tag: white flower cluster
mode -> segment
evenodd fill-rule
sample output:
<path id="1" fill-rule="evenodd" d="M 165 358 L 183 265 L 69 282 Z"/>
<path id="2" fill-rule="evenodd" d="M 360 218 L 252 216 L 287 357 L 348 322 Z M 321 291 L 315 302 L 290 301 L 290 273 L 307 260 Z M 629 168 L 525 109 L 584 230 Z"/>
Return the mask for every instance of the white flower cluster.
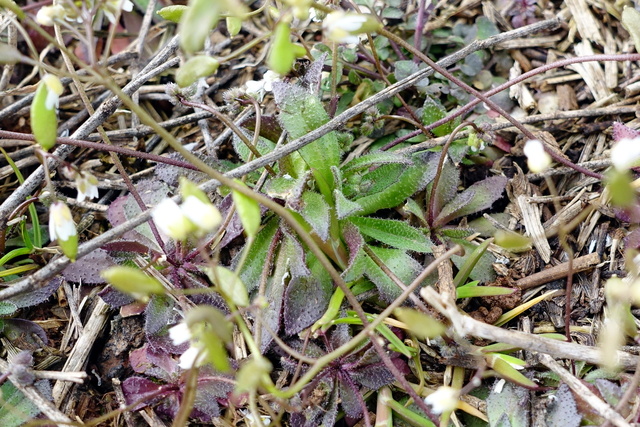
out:
<path id="1" fill-rule="evenodd" d="M 525 145 L 523 150 L 525 155 L 527 158 L 527 163 L 530 171 L 536 173 L 544 172 L 551 165 L 552 161 L 550 155 L 545 150 L 542 142 L 538 140 L 528 140 Z"/>
<path id="2" fill-rule="evenodd" d="M 278 74 L 270 70 L 264 74 L 263 79 L 258 81 L 253 80 L 245 82 L 246 89 L 246 93 L 251 96 L 255 98 L 259 101 L 262 101 L 266 93 L 272 91 L 273 87 L 272 88 L 273 83 L 281 81 L 279 74 Z"/>
<path id="3" fill-rule="evenodd" d="M 45 6 L 40 8 L 36 15 L 36 22 L 43 26 L 53 26 L 55 22 L 64 20 L 71 21 L 82 22 L 82 18 L 78 16 L 77 9 L 65 8 L 63 5 L 54 3 L 53 5 Z M 112 24 L 116 24 L 116 17 L 120 11 L 131 12 L 134 5 L 131 0 L 107 0 L 101 3 L 101 10 L 107 18 Z M 91 3 L 87 6 L 91 7 Z"/>
<path id="4" fill-rule="evenodd" d="M 217 208 L 210 203 L 206 203 L 194 195 L 188 195 L 180 206 L 174 200 L 167 198 L 161 201 L 152 211 L 152 217 L 157 227 L 166 235 L 176 240 L 184 240 L 190 235 L 202 236 L 216 229 L 219 225 L 221 221 L 221 215 Z"/>
<path id="5" fill-rule="evenodd" d="M 189 348 L 180 356 L 179 363 L 179 367 L 185 370 L 201 366 L 206 359 L 206 350 L 199 347 L 192 342 Z M 186 322 L 181 322 L 170 328 L 168 334 L 174 345 L 178 346 L 191 340 L 192 336 L 191 332 Z"/>
<path id="6" fill-rule="evenodd" d="M 636 166 L 640 163 L 640 137 L 634 138 L 625 138 L 618 141 L 610 150 L 611 160 L 614 167 L 620 171 L 624 171 Z"/>

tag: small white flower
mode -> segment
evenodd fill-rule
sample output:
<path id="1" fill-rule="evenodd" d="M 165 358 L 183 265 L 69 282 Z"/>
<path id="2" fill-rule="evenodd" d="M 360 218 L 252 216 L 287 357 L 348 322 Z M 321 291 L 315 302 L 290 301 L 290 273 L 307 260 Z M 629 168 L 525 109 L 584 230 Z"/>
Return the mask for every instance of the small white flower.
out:
<path id="1" fill-rule="evenodd" d="M 191 346 L 180 356 L 179 367 L 184 370 L 190 369 L 194 367 L 199 367 L 205 361 L 207 352 L 197 347 Z"/>
<path id="2" fill-rule="evenodd" d="M 191 334 L 190 330 L 188 326 L 185 322 L 180 322 L 168 330 L 169 336 L 172 341 L 174 345 L 178 346 L 184 343 L 189 341 L 191 338 Z"/>
<path id="3" fill-rule="evenodd" d="M 64 89 L 61 82 L 57 76 L 50 74 L 46 74 L 42 79 L 42 84 L 46 85 L 47 92 L 47 96 L 45 102 L 45 109 L 51 110 L 58 107 L 59 101 L 59 96 L 63 93 Z"/>
<path id="4" fill-rule="evenodd" d="M 185 215 L 176 202 L 169 198 L 166 198 L 159 203 L 152 211 L 152 217 L 157 227 L 166 235 L 176 240 L 185 240 L 189 234 L 193 231 L 193 225 Z"/>
<path id="5" fill-rule="evenodd" d="M 195 196 L 188 196 L 181 205 L 181 209 L 183 213 L 198 229 L 203 235 L 214 230 L 219 226 L 222 220 L 221 215 L 218 209 L 210 203 L 205 203 Z"/>
<path id="6" fill-rule="evenodd" d="M 528 140 L 525 145 L 523 151 L 527 158 L 527 163 L 531 172 L 540 173 L 546 170 L 551 164 L 552 160 L 549 154 L 544 149 L 542 142 L 538 140 Z"/>
<path id="7" fill-rule="evenodd" d="M 279 74 L 278 74 L 270 70 L 264 74 L 263 79 L 258 81 L 253 80 L 245 82 L 246 88 L 246 92 L 260 101 L 264 98 L 265 94 L 272 91 L 272 83 L 281 81 Z"/>
<path id="8" fill-rule="evenodd" d="M 255 419 L 253 415 L 250 411 L 246 410 L 241 410 L 242 415 L 243 414 L 248 427 L 254 427 L 258 426 L 258 424 Z M 266 415 L 260 415 L 261 420 L 263 425 L 268 426 L 271 424 L 271 417 Z"/>
<path id="9" fill-rule="evenodd" d="M 624 138 L 617 142 L 611 149 L 610 155 L 612 163 L 617 170 L 624 171 L 629 169 L 632 167 L 637 166 L 640 160 L 640 136 L 632 139 Z"/>
<path id="10" fill-rule="evenodd" d="M 44 6 L 40 8 L 36 15 L 36 22 L 43 26 L 53 26 L 56 19 L 57 20 L 64 19 L 66 16 L 66 12 L 64 8 L 60 5 L 53 5 L 49 6 Z"/>
<path id="11" fill-rule="evenodd" d="M 62 241 L 67 241 L 72 237 L 77 235 L 77 231 L 76 226 L 73 220 L 71 212 L 67 205 L 60 201 L 56 201 L 50 206 L 49 227 L 49 235 L 51 241 L 57 240 Z"/>
<path id="12" fill-rule="evenodd" d="M 86 172 L 81 172 L 76 175 L 75 182 L 78 193 L 77 198 L 78 202 L 82 202 L 86 199 L 93 199 L 98 198 L 98 186 L 97 188 L 98 181 L 96 177 L 90 173 Z"/>
<path id="13" fill-rule="evenodd" d="M 116 24 L 116 15 L 120 9 L 121 11 L 132 12 L 134 4 L 129 0 L 108 0 L 104 5 L 103 11 L 105 15 L 112 24 Z"/>
<path id="14" fill-rule="evenodd" d="M 459 395 L 459 390 L 446 386 L 441 386 L 436 391 L 425 398 L 424 402 L 432 407 L 432 411 L 436 414 L 441 414 L 447 412 L 453 411 L 457 406 Z"/>
<path id="15" fill-rule="evenodd" d="M 323 30 L 329 39 L 336 42 L 341 43 L 357 44 L 359 40 L 358 34 L 367 31 L 363 28 L 368 19 L 365 15 L 353 13 L 349 13 L 342 11 L 337 11 L 328 14 L 323 22 Z"/>

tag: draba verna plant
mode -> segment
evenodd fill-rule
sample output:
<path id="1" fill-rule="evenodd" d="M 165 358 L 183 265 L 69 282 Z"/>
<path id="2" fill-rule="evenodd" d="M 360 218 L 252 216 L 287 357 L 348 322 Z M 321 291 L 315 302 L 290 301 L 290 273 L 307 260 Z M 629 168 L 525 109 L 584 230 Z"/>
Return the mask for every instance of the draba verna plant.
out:
<path id="1" fill-rule="evenodd" d="M 0 418 L 9 425 L 52 424 L 310 426 L 530 425 L 543 419 L 548 425 L 629 424 L 638 421 L 637 307 L 640 303 L 638 256 L 640 138 L 636 119 L 638 62 L 640 46 L 640 13 L 630 3 L 512 1 L 446 2 L 268 0 L 110 1 L 55 0 L 47 4 L 0 1 L 0 161 Z"/>

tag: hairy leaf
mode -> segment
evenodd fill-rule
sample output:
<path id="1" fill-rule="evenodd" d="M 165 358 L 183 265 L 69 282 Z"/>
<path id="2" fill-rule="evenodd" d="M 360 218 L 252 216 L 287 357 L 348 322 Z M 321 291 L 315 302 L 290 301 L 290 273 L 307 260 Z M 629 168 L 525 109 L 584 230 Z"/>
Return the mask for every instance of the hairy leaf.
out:
<path id="1" fill-rule="evenodd" d="M 340 190 L 336 189 L 334 192 L 334 198 L 335 202 L 336 214 L 338 219 L 343 219 L 360 212 L 362 208 L 360 204 L 356 202 L 351 201 L 346 198 Z"/>
<path id="2" fill-rule="evenodd" d="M 494 385 L 487 399 L 487 416 L 489 420 L 489 425 L 493 427 L 527 427 L 529 424 L 529 390 L 510 383 L 499 380 Z"/>
<path id="3" fill-rule="evenodd" d="M 329 117 L 319 99 L 301 86 L 278 82 L 273 84 L 275 98 L 280 110 L 279 121 L 293 139 L 299 138 L 318 128 L 329 121 Z M 334 187 L 333 174 L 330 167 L 339 165 L 341 154 L 340 147 L 334 131 L 300 149 L 299 153 L 312 171 L 318 188 L 328 202 L 332 204 L 332 194 Z"/>
<path id="4" fill-rule="evenodd" d="M 554 396 L 554 399 L 550 399 L 545 418 L 546 424 L 550 426 L 577 427 L 581 425 L 582 417 L 578 411 L 576 403 L 572 393 L 568 386 L 565 384 L 561 384 Z"/>
<path id="5" fill-rule="evenodd" d="M 306 191 L 302 196 L 303 208 L 302 206 L 301 214 L 306 221 L 311 225 L 313 229 L 324 242 L 329 238 L 330 214 L 330 207 L 321 195 L 317 193 L 309 191 Z"/>
<path id="6" fill-rule="evenodd" d="M 431 251 L 431 243 L 425 235 L 419 230 L 401 221 L 364 217 L 352 217 L 348 220 L 355 225 L 359 229 L 362 234 L 373 238 L 383 243 L 396 248 L 425 253 Z"/>
<path id="7" fill-rule="evenodd" d="M 435 227 L 442 226 L 448 223 L 453 219 L 478 212 L 489 207 L 497 200 L 502 197 L 503 192 L 506 186 L 508 179 L 503 176 L 494 176 L 474 184 L 461 193 L 460 193 L 444 207 L 434 222 Z"/>
<path id="8" fill-rule="evenodd" d="M 72 282 L 88 284 L 104 284 L 105 280 L 100 273 L 105 270 L 116 265 L 115 260 L 104 250 L 99 248 L 77 260 L 65 268 L 62 273 L 65 279 Z"/>
<path id="9" fill-rule="evenodd" d="M 258 234 L 249 250 L 246 261 L 239 275 L 241 280 L 245 283 L 248 291 L 252 291 L 258 287 L 261 275 L 264 268 L 270 246 L 278 228 L 279 220 L 276 218 L 272 218 L 267 222 L 263 228 Z M 235 266 L 239 257 L 232 263 Z"/>
<path id="10" fill-rule="evenodd" d="M 375 151 L 355 158 L 343 165 L 341 169 L 344 175 L 368 168 L 388 164 L 397 164 L 410 165 L 414 162 L 407 156 L 392 152 L 386 151 Z"/>
<path id="11" fill-rule="evenodd" d="M 404 251 L 396 249 L 388 249 L 370 246 L 370 248 L 385 264 L 405 285 L 409 285 L 423 269 L 421 265 Z M 403 291 L 367 256 L 367 265 L 365 273 L 369 278 L 377 287 L 380 293 L 381 298 L 386 301 L 391 301 L 398 297 Z"/>
<path id="12" fill-rule="evenodd" d="M 0 418 L 3 423 L 3 427 L 17 427 L 23 425 L 27 422 L 32 420 L 41 412 L 36 405 L 13 385 L 11 381 L 5 381 L 0 387 Z M 41 380 L 35 383 L 36 388 L 45 396 L 51 396 L 51 389 L 47 380 Z"/>
<path id="13" fill-rule="evenodd" d="M 174 345 L 168 335 L 168 329 L 170 325 L 174 325 L 179 322 L 182 318 L 176 309 L 174 301 L 167 296 L 161 295 L 154 295 L 149 302 L 145 310 L 145 331 L 149 345 L 154 349 L 161 350 L 171 353 L 179 352 L 180 348 Z"/>

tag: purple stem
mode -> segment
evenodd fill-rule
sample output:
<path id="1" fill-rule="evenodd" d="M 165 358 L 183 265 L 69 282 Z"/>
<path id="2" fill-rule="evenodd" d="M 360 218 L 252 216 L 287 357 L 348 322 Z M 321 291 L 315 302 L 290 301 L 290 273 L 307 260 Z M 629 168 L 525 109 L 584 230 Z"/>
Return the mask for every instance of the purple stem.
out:
<path id="1" fill-rule="evenodd" d="M 414 46 L 418 51 L 422 51 L 421 40 L 422 42 L 422 35 L 424 27 L 425 21 L 425 8 L 426 0 L 419 0 L 419 6 L 416 23 L 416 27 L 414 37 Z M 414 61 L 417 65 L 420 61 L 420 58 L 416 57 L 415 56 Z"/>
<path id="2" fill-rule="evenodd" d="M 70 145 L 102 151 L 113 152 L 128 156 L 140 158 L 160 163 L 168 164 L 174 166 L 194 170 L 199 170 L 198 168 L 186 162 L 165 157 L 149 153 L 142 152 L 122 147 L 102 143 L 63 137 L 58 137 L 55 142 L 61 144 Z M 35 142 L 35 138 L 32 134 L 28 134 L 8 131 L 0 130 L 0 138 L 7 139 L 13 139 L 30 141 Z"/>

